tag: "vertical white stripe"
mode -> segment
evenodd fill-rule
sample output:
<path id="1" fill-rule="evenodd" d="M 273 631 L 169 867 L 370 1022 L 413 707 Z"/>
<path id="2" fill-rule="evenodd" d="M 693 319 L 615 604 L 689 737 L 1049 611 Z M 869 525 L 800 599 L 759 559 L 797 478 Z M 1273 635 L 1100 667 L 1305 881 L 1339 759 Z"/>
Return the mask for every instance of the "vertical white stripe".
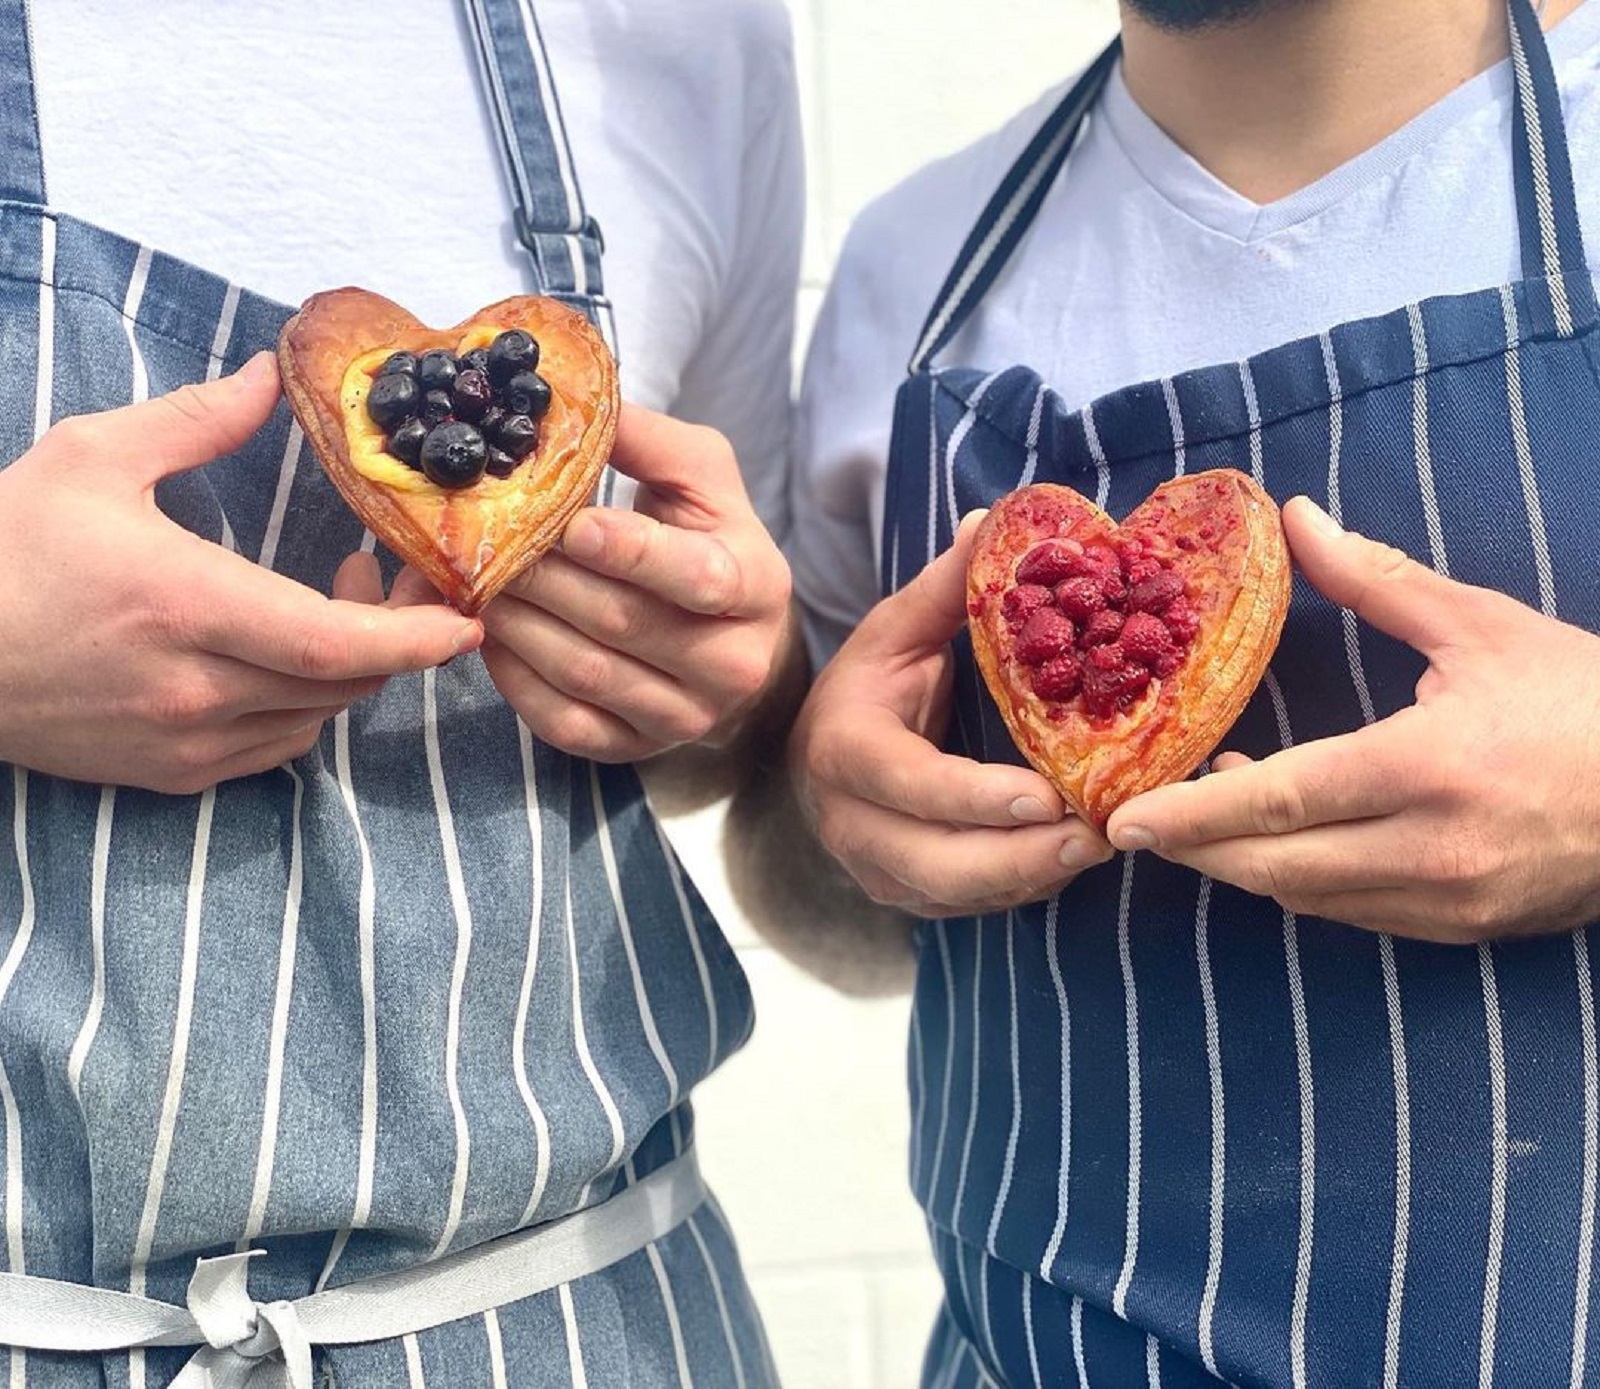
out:
<path id="1" fill-rule="evenodd" d="M 1480 1389 L 1490 1389 L 1494 1382 L 1497 1320 L 1505 1226 L 1508 1155 L 1507 1122 L 1507 1080 L 1502 1026 L 1495 969 L 1489 944 L 1480 943 L 1478 953 L 1484 1007 L 1491 1108 L 1491 1191 L 1480 1339 L 1479 1379 Z"/>
<path id="2" fill-rule="evenodd" d="M 551 1160 L 549 1127 L 544 1111 L 535 1096 L 527 1073 L 527 1025 L 540 948 L 544 882 L 542 844 L 542 819 L 533 744 L 529 731 L 519 718 L 517 725 L 530 845 L 530 917 L 526 952 L 512 1039 L 512 1059 L 516 1083 L 534 1130 L 534 1178 L 520 1224 L 525 1227 L 533 1223 L 546 1189 Z"/>
<path id="3" fill-rule="evenodd" d="M 1159 1352 L 1159 1346 L 1154 1336 L 1147 1334 L 1146 1339 L 1146 1377 L 1148 1389 L 1160 1389 L 1161 1382 Z"/>
<path id="4" fill-rule="evenodd" d="M 1412 303 L 1407 309 L 1414 358 L 1413 399 L 1413 447 L 1432 565 L 1436 572 L 1448 576 L 1449 567 L 1432 465 L 1427 384 L 1428 354 L 1424 324 L 1419 305 Z"/>
<path id="5" fill-rule="evenodd" d="M 588 768 L 592 800 L 602 858 L 631 974 L 636 1006 L 647 1041 L 668 1086 L 668 1107 L 675 1107 L 681 1098 L 679 1077 L 660 1036 L 638 957 L 618 870 L 608 817 L 603 799 L 598 765 L 591 763 Z"/>
<path id="6" fill-rule="evenodd" d="M 1384 1389 L 1398 1389 L 1400 1337 L 1408 1256 L 1411 1189 L 1411 1145 L 1408 1065 L 1396 959 L 1393 938 L 1386 935 L 1379 937 L 1380 962 L 1388 1017 L 1395 1104 L 1396 1140 L 1395 1176 L 1396 1188 L 1393 1249 L 1386 1321 L 1384 1372 Z"/>
<path id="7" fill-rule="evenodd" d="M 1139 1242 L 1142 1165 L 1142 1119 L 1139 1024 L 1136 987 L 1131 958 L 1130 910 L 1135 853 L 1125 854 L 1118 924 L 1118 950 L 1125 1000 L 1128 1078 L 1128 1179 L 1124 1260 L 1113 1292 L 1113 1308 L 1119 1317 L 1127 1319 L 1126 1300 L 1136 1266 Z"/>
<path id="8" fill-rule="evenodd" d="M 943 1070 L 940 1120 L 933 1151 L 933 1166 L 927 1190 L 930 1210 L 936 1198 L 949 1124 L 955 1042 L 956 1020 L 955 987 L 946 923 L 942 920 L 930 924 L 938 945 L 946 1002 L 946 1044 Z"/>
<path id="9" fill-rule="evenodd" d="M 1071 1013 L 1059 957 L 1058 931 L 1059 897 L 1052 897 L 1046 909 L 1045 934 L 1048 967 L 1056 995 L 1060 1021 L 1060 1145 L 1056 1220 L 1040 1266 L 1039 1277 L 1047 1283 L 1052 1282 L 1054 1266 L 1063 1242 L 1068 1222 L 1072 1140 L 1071 1031 Z"/>
<path id="10" fill-rule="evenodd" d="M 1549 178 L 1549 166 L 1542 128 L 1542 120 L 1526 55 L 1519 32 L 1514 22 L 1511 27 L 1511 44 L 1513 65 L 1527 129 L 1543 262 L 1542 272 L 1547 281 L 1558 331 L 1561 337 L 1572 337 L 1574 327 L 1561 269 L 1553 201 Z M 1532 267 L 1523 267 L 1524 276 L 1533 275 Z"/>
<path id="11" fill-rule="evenodd" d="M 283 764 L 294 784 L 289 876 L 281 933 L 277 976 L 269 1035 L 269 1051 L 263 1105 L 263 1128 L 259 1144 L 253 1191 L 245 1228 L 237 1245 L 242 1252 L 262 1231 L 274 1167 L 280 1110 L 286 1037 L 292 996 L 303 880 L 302 834 L 303 780 L 290 764 Z"/>
<path id="12" fill-rule="evenodd" d="M 226 288 L 208 358 L 206 381 L 215 381 L 220 377 L 227 348 L 232 336 L 240 294 L 239 285 L 230 283 Z M 223 515 L 220 542 L 224 548 L 235 551 L 237 547 L 235 536 L 227 516 Z"/>
<path id="13" fill-rule="evenodd" d="M 1091 405 L 1085 405 L 1081 413 L 1088 447 L 1098 475 L 1096 505 L 1104 511 L 1109 497 L 1110 477 L 1109 463 L 1103 449 Z"/>
<path id="14" fill-rule="evenodd" d="M 376 886 L 370 847 L 362 822 L 353 783 L 350 746 L 349 710 L 341 711 L 334 720 L 335 746 L 335 770 L 343 802 L 355 834 L 359 858 L 358 919 L 359 972 L 362 1003 L 362 1117 L 359 1143 L 356 1195 L 350 1225 L 341 1229 L 335 1237 L 314 1291 L 325 1289 L 354 1228 L 362 1228 L 369 1218 L 375 1178 L 377 1114 L 377 1049 L 376 1026 L 375 939 Z M 363 548 L 370 550 L 371 532 L 366 533 Z"/>
<path id="15" fill-rule="evenodd" d="M 971 1152 L 977 1125 L 981 1060 L 981 1006 L 983 942 L 987 929 L 987 917 L 979 917 L 971 934 L 974 946 L 974 961 L 972 974 L 971 1041 L 971 1056 L 967 1122 L 954 1202 L 949 1227 L 953 1234 L 961 1229 L 961 1216 L 970 1164 Z"/>
<path id="16" fill-rule="evenodd" d="M 928 1086 L 927 1063 L 923 1040 L 922 1009 L 912 1005 L 910 1047 L 911 1051 L 910 1070 L 915 1079 L 911 1132 L 912 1137 L 910 1158 L 911 1188 L 914 1193 L 922 1192 L 921 1177 L 922 1160 L 925 1149 L 923 1123 L 925 1115 Z"/>
<path id="17" fill-rule="evenodd" d="M 69 1056 L 68 1081 L 75 1100 L 82 1110 L 82 1074 L 90 1050 L 97 1035 L 104 1009 L 105 991 L 105 938 L 107 885 L 111 833 L 116 795 L 116 787 L 107 786 L 102 789 L 98 811 L 91 874 L 91 904 L 90 925 L 93 977 L 90 1002 Z M 25 875 L 25 908 L 32 911 L 31 892 Z M 17 773 L 21 778 L 27 775 L 17 768 Z"/>
<path id="18" fill-rule="evenodd" d="M 1072 1348 L 1079 1389 L 1089 1389 L 1089 1382 L 1086 1368 L 1082 1327 L 1083 1302 L 1081 1297 L 1073 1296 L 1071 1304 L 1071 1314 L 1070 1323 Z"/>
<path id="19" fill-rule="evenodd" d="M 1580 1222 L 1577 1239 L 1577 1267 L 1570 1389 L 1581 1389 L 1585 1374 L 1596 1212 L 1596 1170 L 1600 1163 L 1600 1067 L 1597 1063 L 1595 1002 L 1588 946 L 1587 929 L 1573 932 L 1578 1002 L 1584 1066 L 1584 1141 Z"/>
<path id="20" fill-rule="evenodd" d="M 966 410 L 962 418 L 951 432 L 945 449 L 943 473 L 941 483 L 946 502 L 948 520 L 952 536 L 958 527 L 960 518 L 957 507 L 955 475 L 957 459 L 961 448 L 977 421 L 977 410 L 989 390 L 1003 372 L 996 371 L 982 380 L 966 402 Z M 933 532 L 930 528 L 930 548 L 933 543 Z"/>
<path id="21" fill-rule="evenodd" d="M 508 1385 L 503 1344 L 499 1320 L 495 1308 L 484 1312 L 485 1330 L 489 1352 L 492 1389 L 508 1389 Z"/>
<path id="22" fill-rule="evenodd" d="M 1179 404 L 1173 381 L 1169 378 L 1163 378 L 1161 383 L 1173 438 L 1174 468 L 1174 476 L 1182 476 L 1186 470 L 1186 448 L 1184 428 Z"/>
<path id="23" fill-rule="evenodd" d="M 53 217 L 41 216 L 38 221 L 41 235 L 40 289 L 38 302 L 39 332 L 37 348 L 38 360 L 36 371 L 33 439 L 37 441 L 50 426 L 53 410 L 55 312 L 56 300 L 54 283 L 57 239 L 57 227 Z"/>
<path id="24" fill-rule="evenodd" d="M 687 1218 L 687 1227 L 699 1251 L 708 1273 L 725 1339 L 735 1373 L 736 1389 L 746 1389 L 746 1379 L 741 1355 L 721 1280 L 710 1252 L 698 1226 L 699 1211 Z"/>
<path id="25" fill-rule="evenodd" d="M 445 778 L 439 741 L 436 668 L 427 670 L 423 679 L 425 748 L 451 903 L 456 926 L 456 945 L 449 996 L 445 1042 L 445 1080 L 454 1123 L 455 1157 L 448 1213 L 431 1257 L 440 1258 L 448 1249 L 458 1229 L 462 1213 L 470 1158 L 470 1133 L 460 1091 L 458 1074 L 462 997 L 473 935 L 473 925 Z"/>
<path id="26" fill-rule="evenodd" d="M 1019 1271 L 1022 1283 L 1023 1321 L 1027 1345 L 1031 1383 L 1034 1389 L 1043 1389 L 1034 1328 L 1033 1309 L 1033 1288 L 1035 1280 L 1025 1269 Z"/>
<path id="27" fill-rule="evenodd" d="M 1008 912 L 1006 919 L 1006 950 L 1010 1043 L 1009 1048 L 1011 1099 L 1011 1119 L 1000 1185 L 988 1229 L 987 1246 L 990 1253 L 998 1254 L 997 1244 L 999 1227 L 1009 1195 L 1014 1175 L 1021 1121 L 1020 1051 L 1015 952 L 1016 921 L 1014 912 Z"/>
<path id="28" fill-rule="evenodd" d="M 196 984 L 206 869 L 215 795 L 213 788 L 200 797 L 187 893 L 173 1043 L 130 1274 L 130 1291 L 136 1295 L 144 1294 L 146 1266 L 151 1253 L 168 1170 L 186 1068 Z"/>
<path id="29" fill-rule="evenodd" d="M 1239 367 L 1250 432 L 1249 448 L 1252 477 L 1259 483 L 1264 482 L 1264 467 L 1261 430 L 1262 424 L 1252 371 L 1248 361 L 1240 361 Z"/>
<path id="30" fill-rule="evenodd" d="M 23 1186 L 21 1116 L 6 1069 L 0 1061 L 0 1097 L 3 1101 L 6 1128 L 5 1141 L 6 1184 L 5 1211 L 7 1271 L 21 1275 L 26 1272 L 22 1222 L 24 1193 Z M 30 940 L 37 919 L 27 847 L 27 774 L 21 767 L 13 767 L 14 814 L 13 819 L 14 847 L 21 883 L 21 908 L 17 928 L 0 971 L 0 1004 L 5 999 Z M 17 1357 L 12 1356 L 12 1377 L 18 1373 Z"/>
<path id="31" fill-rule="evenodd" d="M 567 1352 L 572 1389 L 587 1389 L 587 1380 L 582 1355 L 580 1339 L 570 1283 L 562 1283 L 558 1289 L 558 1299 L 562 1315 L 564 1338 Z"/>
<path id="32" fill-rule="evenodd" d="M 1038 444 L 1041 431 L 1043 408 L 1049 390 L 1042 382 L 1037 389 L 1033 406 L 1026 438 L 1026 458 L 1024 470 L 1017 484 L 1019 488 L 1030 485 L 1035 478 L 1039 456 Z"/>
<path id="33" fill-rule="evenodd" d="M 708 1047 L 706 1069 L 708 1073 L 716 1067 L 719 1044 L 719 1015 L 714 988 L 694 914 L 689 901 L 678 858 L 659 820 L 653 815 L 648 818 L 654 830 L 670 877 L 684 930 L 693 954 L 705 1004 L 708 1029 Z"/>
<path id="34" fill-rule="evenodd" d="M 692 1389 L 693 1381 L 689 1368 L 677 1304 L 670 1281 L 658 1248 L 658 1242 L 653 1241 L 646 1245 L 645 1251 L 663 1300 L 668 1319 L 679 1383 L 685 1389 Z"/>
<path id="35" fill-rule="evenodd" d="M 403 1336 L 402 1343 L 407 1372 L 409 1389 L 426 1389 L 418 1341 L 414 1333 Z"/>
<path id="36" fill-rule="evenodd" d="M 1330 457 L 1328 479 L 1329 513 L 1336 522 L 1343 525 L 1340 471 L 1342 448 L 1342 392 L 1331 337 L 1325 333 L 1320 338 L 1330 394 L 1329 418 L 1330 424 Z M 1365 723 L 1373 723 L 1376 716 L 1360 655 L 1356 616 L 1347 609 L 1341 609 L 1340 613 L 1348 662 Z"/>
<path id="37" fill-rule="evenodd" d="M 273 502 L 258 561 L 260 567 L 271 570 L 274 565 L 296 473 L 304 442 L 303 433 L 297 421 L 292 421 L 288 433 Z"/>
<path id="38" fill-rule="evenodd" d="M 1531 545 L 1539 589 L 1541 612 L 1553 616 L 1556 611 L 1553 569 L 1528 430 L 1522 385 L 1515 304 L 1510 287 L 1500 290 L 1508 350 L 1506 356 L 1507 390 L 1515 454 L 1528 519 Z"/>
<path id="39" fill-rule="evenodd" d="M 565 884 L 564 909 L 568 963 L 571 973 L 571 1000 L 575 1045 L 581 1065 L 608 1120 L 612 1137 L 612 1149 L 606 1165 L 608 1171 L 616 1167 L 621 1158 L 624 1146 L 624 1126 L 616 1102 L 599 1074 L 587 1040 L 581 993 L 580 958 L 572 906 L 571 881 L 569 874 Z"/>
<path id="40" fill-rule="evenodd" d="M 1226 1165 L 1225 1100 L 1220 1040 L 1220 1021 L 1209 951 L 1209 912 L 1213 883 L 1209 877 L 1202 877 L 1197 900 L 1195 932 L 1197 965 L 1202 998 L 1210 1100 L 1211 1138 L 1207 1269 L 1198 1318 L 1198 1336 L 1203 1364 L 1212 1375 L 1220 1377 L 1215 1353 L 1213 1327 L 1223 1261 Z"/>

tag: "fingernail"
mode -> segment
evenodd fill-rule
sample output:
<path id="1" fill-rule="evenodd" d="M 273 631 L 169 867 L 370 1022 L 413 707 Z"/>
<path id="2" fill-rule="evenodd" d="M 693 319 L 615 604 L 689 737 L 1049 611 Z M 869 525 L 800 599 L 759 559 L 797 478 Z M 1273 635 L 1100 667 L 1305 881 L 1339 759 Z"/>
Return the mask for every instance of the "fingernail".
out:
<path id="1" fill-rule="evenodd" d="M 482 629 L 477 623 L 465 625 L 460 631 L 453 646 L 453 655 L 461 655 L 477 648 L 481 643 L 483 634 Z"/>
<path id="2" fill-rule="evenodd" d="M 1081 871 L 1102 862 L 1106 857 L 1104 849 L 1098 842 L 1086 838 L 1074 837 L 1063 844 L 1059 852 L 1059 860 L 1063 868 L 1073 871 Z"/>
<path id="3" fill-rule="evenodd" d="M 1327 511 L 1309 498 L 1302 498 L 1304 508 L 1309 524 L 1320 534 L 1331 537 L 1344 534 L 1342 528 Z"/>
<path id="4" fill-rule="evenodd" d="M 1151 850 L 1159 847 L 1159 839 L 1152 831 L 1145 827 L 1136 825 L 1121 826 L 1109 837 L 1116 848 L 1125 851 Z"/>
<path id="5" fill-rule="evenodd" d="M 236 374 L 248 384 L 254 385 L 261 384 L 276 377 L 276 363 L 274 354 L 269 350 L 262 350 L 247 360 Z"/>
<path id="6" fill-rule="evenodd" d="M 1053 817 L 1043 802 L 1033 796 L 1023 796 L 1015 799 L 1009 807 L 1012 818 L 1023 823 L 1044 823 L 1050 821 Z"/>

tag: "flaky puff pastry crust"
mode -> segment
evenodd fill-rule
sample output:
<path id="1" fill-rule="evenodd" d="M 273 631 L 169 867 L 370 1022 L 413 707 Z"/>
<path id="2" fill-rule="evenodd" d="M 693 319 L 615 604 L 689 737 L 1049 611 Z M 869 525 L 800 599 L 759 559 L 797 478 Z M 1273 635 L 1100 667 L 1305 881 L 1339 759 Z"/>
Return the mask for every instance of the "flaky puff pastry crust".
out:
<path id="1" fill-rule="evenodd" d="M 997 501 L 981 523 L 967 571 L 969 624 L 977 664 L 1019 750 L 1056 788 L 1071 809 L 1101 828 L 1117 807 L 1138 793 L 1187 777 L 1212 751 L 1241 713 L 1268 668 L 1286 617 L 1292 582 L 1291 563 L 1276 504 L 1248 475 L 1226 468 L 1182 477 L 1161 485 L 1120 525 L 1071 487 L 1036 483 Z M 1055 705 L 1032 692 L 1029 670 L 1015 659 L 1013 635 L 1001 610 L 1019 561 L 1040 541 L 1067 537 L 1084 544 L 1112 544 L 1119 538 L 1136 537 L 1180 576 L 1201 624 L 1181 666 L 1167 679 L 1155 678 L 1132 706 L 1103 720 L 1088 716 L 1079 697 Z"/>
<path id="2" fill-rule="evenodd" d="M 600 335 L 582 314 L 550 298 L 518 295 L 482 309 L 450 329 L 432 329 L 383 296 L 349 287 L 313 295 L 286 324 L 279 338 L 278 357 L 286 398 L 324 468 L 358 516 L 395 554 L 421 571 L 448 601 L 465 615 L 476 613 L 517 574 L 555 545 L 572 515 L 586 503 L 611 452 L 621 403 L 615 362 Z M 507 479 L 486 476 L 470 487 L 444 490 L 383 452 L 383 434 L 366 414 L 365 399 L 378 365 L 396 350 L 421 354 L 441 347 L 459 353 L 487 345 L 507 329 L 524 329 L 541 345 L 539 372 L 551 385 L 553 399 L 536 448 Z"/>

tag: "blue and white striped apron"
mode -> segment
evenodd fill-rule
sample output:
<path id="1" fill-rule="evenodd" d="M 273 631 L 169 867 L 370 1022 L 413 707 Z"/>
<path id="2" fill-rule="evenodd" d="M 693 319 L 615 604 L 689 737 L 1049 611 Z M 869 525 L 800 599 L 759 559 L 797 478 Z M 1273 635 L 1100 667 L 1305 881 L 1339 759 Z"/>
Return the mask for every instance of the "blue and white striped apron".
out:
<path id="1" fill-rule="evenodd" d="M 1600 1382 L 1594 1246 L 1600 1115 L 1590 932 L 1452 950 L 1311 920 L 1143 853 L 1096 867 L 1053 900 L 1002 914 L 924 924 L 909 1064 L 913 1109 L 912 1178 L 948 1291 L 925 1365 L 925 1384 L 1096 1385 L 1577 1385 Z M 1117 56 L 1107 52 L 1057 109 L 1001 186 L 950 275 L 897 402 L 885 535 L 885 588 L 898 588 L 950 542 L 957 516 L 1033 479 L 1071 484 L 1119 516 L 1173 475 L 1224 465 L 1250 471 L 1280 500 L 1308 492 L 1347 526 L 1588 629 L 1600 631 L 1600 490 L 1594 486 L 1594 442 L 1600 435 L 1595 297 L 1582 246 L 1555 76 L 1531 8 L 1512 0 L 1516 182 L 1524 271 L 1520 284 L 1413 304 L 1236 362 L 1133 386 L 1071 411 L 1033 371 L 929 366 L 981 299 L 1042 202 Z M 1380 719 L 1411 703 L 1422 660 L 1299 583 L 1272 671 L 1226 744 L 1258 756 Z M 958 664 L 954 746 L 982 760 L 1019 760 L 964 646 Z"/>
<path id="2" fill-rule="evenodd" d="M 309 756 L 191 798 L 67 782 L 8 766 L 0 772 L 0 1249 L 6 1270 L 182 1302 L 197 1257 L 252 1249 L 250 1296 L 263 1304 L 413 1266 L 600 1203 L 691 1149 L 690 1089 L 749 1036 L 752 1000 L 735 957 L 650 816 L 632 769 L 579 762 L 532 740 L 473 657 L 389 685 L 330 723 Z M 211 379 L 272 344 L 290 308 L 47 205 L 22 0 L 0 0 L 0 461 L 17 459 L 52 422 Z M 766 1385 L 772 1370 L 729 1233 L 711 1201 L 665 1236 L 604 1271 L 429 1332 L 319 1354 L 320 1373 L 340 1385 Z M 542 43 L 528 0 L 469 0 L 467 8 L 511 175 L 517 232 L 532 254 L 536 286 L 604 318 L 598 231 L 585 217 Z M 282 409 L 244 450 L 161 486 L 162 509 L 189 529 L 325 592 L 342 556 L 371 544 Z M 14 1349 L 0 1354 L 0 1382 L 48 1386 L 167 1385 L 191 1352 L 179 1349 L 80 1357 Z"/>

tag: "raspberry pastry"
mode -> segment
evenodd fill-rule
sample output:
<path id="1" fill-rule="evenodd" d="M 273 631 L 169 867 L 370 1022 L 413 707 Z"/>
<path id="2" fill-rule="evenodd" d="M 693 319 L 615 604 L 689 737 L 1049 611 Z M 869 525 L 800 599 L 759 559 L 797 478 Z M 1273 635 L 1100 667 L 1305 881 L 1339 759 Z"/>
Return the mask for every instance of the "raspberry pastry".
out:
<path id="1" fill-rule="evenodd" d="M 977 663 L 1019 750 L 1056 787 L 1071 808 L 1099 827 L 1134 794 L 1188 776 L 1225 735 L 1262 679 L 1286 618 L 1292 570 L 1276 504 L 1250 477 L 1231 469 L 1180 477 L 1160 487 L 1120 525 L 1070 487 L 1036 484 L 1003 497 L 982 521 L 968 568 L 969 623 Z"/>
<path id="2" fill-rule="evenodd" d="M 569 517 L 587 501 L 611 451 L 620 406 L 616 368 L 604 341 L 584 316 L 552 299 L 524 296 L 502 300 L 449 329 L 433 330 L 385 298 L 360 289 L 345 288 L 315 295 L 286 323 L 279 340 L 278 358 L 288 401 L 326 471 L 363 521 L 393 552 L 417 568 L 462 613 L 477 613 L 513 576 L 556 544 Z"/>

